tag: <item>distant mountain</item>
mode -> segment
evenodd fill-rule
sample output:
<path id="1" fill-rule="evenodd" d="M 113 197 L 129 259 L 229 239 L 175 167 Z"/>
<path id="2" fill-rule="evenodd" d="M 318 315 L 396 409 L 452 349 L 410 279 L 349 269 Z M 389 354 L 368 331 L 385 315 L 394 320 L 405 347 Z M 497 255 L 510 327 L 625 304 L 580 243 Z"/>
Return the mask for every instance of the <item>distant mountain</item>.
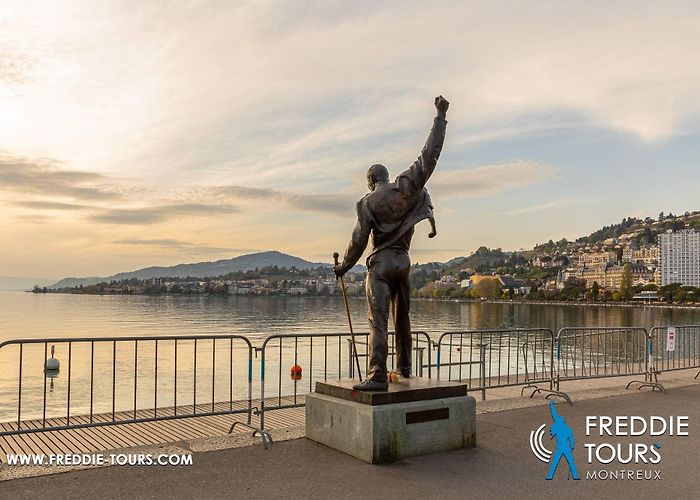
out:
<path id="1" fill-rule="evenodd" d="M 90 277 L 82 278 L 68 277 L 70 278 L 65 278 L 51 285 L 48 285 L 47 288 L 69 288 L 76 287 L 81 285 L 86 286 L 92 285 L 103 282 L 107 282 L 112 278 L 106 277 Z"/>
<path id="2" fill-rule="evenodd" d="M 221 276 L 232 272 L 248 271 L 269 266 L 273 266 L 302 269 L 308 269 L 323 266 L 331 266 L 326 263 L 314 263 L 301 258 L 275 251 L 269 251 L 244 255 L 230 259 L 216 261 L 177 265 L 168 267 L 157 266 L 149 267 L 131 272 L 125 272 L 106 277 L 65 278 L 54 284 L 48 288 L 61 288 L 92 285 L 97 283 L 130 279 L 147 279 L 161 277 L 181 278 L 190 277 L 195 277 L 199 278 Z"/>
<path id="3" fill-rule="evenodd" d="M 275 251 L 266 251 L 213 262 L 204 262 L 166 267 L 150 267 L 131 272 L 125 272 L 106 277 L 64 278 L 48 288 L 68 288 L 81 285 L 86 286 L 113 280 L 142 279 L 161 277 L 183 278 L 190 277 L 200 278 L 221 276 L 233 272 L 248 271 L 269 266 L 303 269 L 308 269 L 323 266 L 330 266 L 330 263 L 315 263 L 290 255 Z M 572 245 L 583 245 L 605 241 L 610 238 L 632 240 L 638 244 L 650 243 L 656 241 L 656 235 L 664 231 L 680 229 L 684 227 L 700 229 L 700 210 L 677 216 L 661 213 L 656 220 L 649 217 L 644 219 L 626 218 L 620 223 L 604 227 L 587 236 L 578 238 L 575 244 L 564 239 L 537 245 L 531 250 L 521 250 L 516 253 L 529 259 L 540 254 L 567 250 Z M 492 249 L 482 246 L 468 256 L 455 257 L 446 262 L 430 262 L 413 266 L 417 270 L 433 271 L 443 269 L 448 272 L 457 272 L 464 269 L 482 269 L 492 267 L 510 258 L 514 252 Z M 34 284 L 45 286 L 48 281 L 23 278 L 0 278 L 0 290 L 31 288 Z M 350 271 L 360 273 L 367 271 L 365 267 L 359 264 Z M 2 280 L 26 280 L 12 282 Z"/>
<path id="4" fill-rule="evenodd" d="M 4 276 L 0 276 L 0 291 L 15 291 L 31 289 L 35 285 L 42 287 L 50 284 L 52 280 L 37 278 L 18 277 Z"/>

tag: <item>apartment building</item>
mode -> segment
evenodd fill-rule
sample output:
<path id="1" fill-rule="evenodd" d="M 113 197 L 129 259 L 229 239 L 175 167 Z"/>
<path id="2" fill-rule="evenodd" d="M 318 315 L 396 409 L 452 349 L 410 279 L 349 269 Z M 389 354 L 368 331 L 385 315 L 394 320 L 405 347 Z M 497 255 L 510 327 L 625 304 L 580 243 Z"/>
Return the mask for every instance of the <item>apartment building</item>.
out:
<path id="1" fill-rule="evenodd" d="M 662 286 L 675 283 L 685 286 L 700 287 L 700 233 L 691 228 L 674 232 L 666 232 L 658 236 L 660 253 L 660 280 Z"/>

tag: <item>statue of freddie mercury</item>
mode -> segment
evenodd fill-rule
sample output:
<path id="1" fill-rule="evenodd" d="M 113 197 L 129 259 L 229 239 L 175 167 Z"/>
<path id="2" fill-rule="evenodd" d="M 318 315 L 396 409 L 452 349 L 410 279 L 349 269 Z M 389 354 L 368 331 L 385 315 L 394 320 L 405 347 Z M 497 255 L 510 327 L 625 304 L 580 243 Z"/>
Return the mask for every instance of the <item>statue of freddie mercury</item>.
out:
<path id="1" fill-rule="evenodd" d="M 353 267 L 364 252 L 372 235 L 373 249 L 367 260 L 366 294 L 368 303 L 368 316 L 370 333 L 368 350 L 369 366 L 366 380 L 354 386 L 355 390 L 378 391 L 387 391 L 388 321 L 390 307 L 393 312 L 398 371 L 402 377 L 411 377 L 411 331 L 409 315 L 410 295 L 410 260 L 408 254 L 415 224 L 425 219 L 430 219 L 432 229 L 430 237 L 434 236 L 433 207 L 425 186 L 435 168 L 442 149 L 446 130 L 446 113 L 450 103 L 440 95 L 434 99 L 437 114 L 425 145 L 420 155 L 410 168 L 399 175 L 394 181 L 390 183 L 388 169 L 380 164 L 371 165 L 367 173 L 368 193 L 356 205 L 358 219 L 342 263 L 334 267 L 335 274 L 340 277 Z"/>

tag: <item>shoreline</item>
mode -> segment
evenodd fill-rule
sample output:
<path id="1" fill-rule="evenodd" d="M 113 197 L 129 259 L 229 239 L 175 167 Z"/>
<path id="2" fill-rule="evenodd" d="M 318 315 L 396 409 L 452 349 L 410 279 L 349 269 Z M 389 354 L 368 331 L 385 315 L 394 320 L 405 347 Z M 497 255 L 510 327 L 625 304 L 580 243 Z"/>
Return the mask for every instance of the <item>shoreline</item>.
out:
<path id="1" fill-rule="evenodd" d="M 435 298 L 411 297 L 411 301 L 432 302 L 485 303 L 491 304 L 576 306 L 623 307 L 637 307 L 667 309 L 700 309 L 700 303 L 689 303 L 685 304 L 675 303 L 671 304 L 663 302 L 646 302 L 640 301 L 636 302 L 594 301 L 561 301 L 488 299 L 484 300 L 461 298 Z M 154 294 L 133 293 L 129 294 L 123 293 L 102 293 L 41 292 L 36 293 L 31 290 L 6 290 L 2 292 L 14 292 L 33 293 L 37 295 L 71 295 L 109 297 L 124 296 L 129 297 L 133 296 L 144 297 L 217 297 L 221 298 L 242 297 L 259 298 L 257 297 L 277 298 L 340 298 L 340 295 L 326 295 L 306 294 L 302 295 L 290 294 L 259 295 L 249 294 L 245 295 L 181 293 L 172 294 L 168 293 Z M 348 295 L 348 299 L 365 300 L 365 295 L 355 296 Z"/>
<path id="2" fill-rule="evenodd" d="M 646 307 L 664 309 L 700 309 L 700 303 L 682 304 L 675 303 L 671 304 L 665 303 L 629 302 L 617 302 L 611 301 L 607 302 L 575 301 L 553 301 L 531 300 L 517 300 L 491 299 L 483 300 L 452 298 L 412 298 L 412 300 L 426 301 L 445 302 L 482 303 L 507 304 L 544 305 L 567 306 L 589 306 L 612 307 Z"/>

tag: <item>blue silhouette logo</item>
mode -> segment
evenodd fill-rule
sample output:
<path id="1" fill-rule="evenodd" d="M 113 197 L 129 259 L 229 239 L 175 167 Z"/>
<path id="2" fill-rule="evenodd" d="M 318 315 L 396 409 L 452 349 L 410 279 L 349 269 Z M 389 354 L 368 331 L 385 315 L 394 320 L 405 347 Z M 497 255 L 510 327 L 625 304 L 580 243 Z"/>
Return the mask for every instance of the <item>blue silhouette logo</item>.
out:
<path id="1" fill-rule="evenodd" d="M 542 441 L 547 424 L 542 424 L 537 430 L 530 433 L 530 446 L 533 453 L 538 459 L 546 463 L 550 463 L 550 467 L 546 479 L 551 481 L 563 456 L 566 460 L 569 468 L 569 476 L 575 480 L 580 480 L 574 461 L 572 452 L 575 445 L 575 441 L 572 430 L 566 423 L 563 417 L 559 415 L 556 410 L 554 401 L 550 401 L 550 410 L 553 422 L 549 429 L 550 434 L 552 439 L 556 439 L 556 447 L 553 453 L 545 447 Z"/>

